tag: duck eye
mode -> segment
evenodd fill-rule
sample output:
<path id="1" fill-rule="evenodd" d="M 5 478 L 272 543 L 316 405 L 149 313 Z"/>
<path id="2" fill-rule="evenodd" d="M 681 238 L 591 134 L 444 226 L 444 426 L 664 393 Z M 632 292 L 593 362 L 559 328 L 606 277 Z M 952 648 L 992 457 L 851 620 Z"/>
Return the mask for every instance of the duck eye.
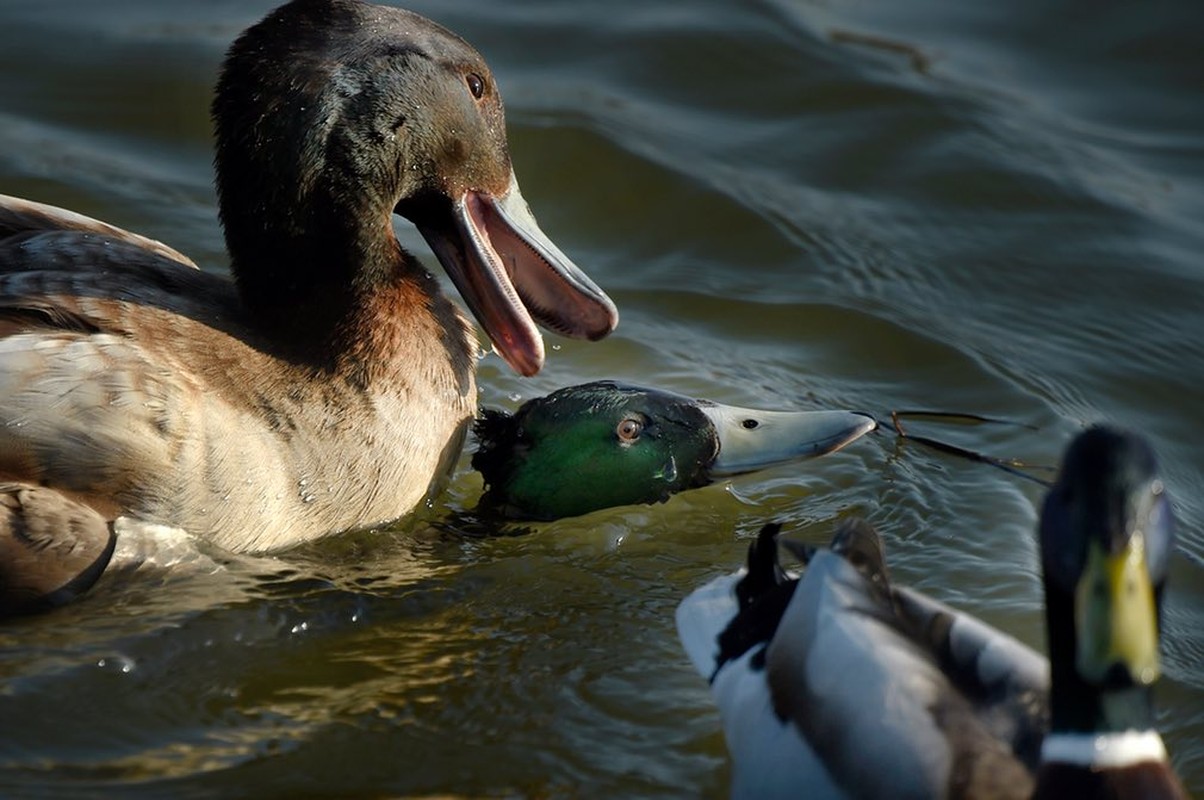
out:
<path id="1" fill-rule="evenodd" d="M 466 82 L 474 98 L 480 99 L 483 95 L 485 86 L 483 78 L 479 75 L 475 73 L 469 73 L 466 77 Z"/>
<path id="2" fill-rule="evenodd" d="M 621 421 L 616 428 L 616 434 L 620 441 L 629 443 L 638 440 L 643 428 L 643 424 L 637 420 L 628 418 Z"/>

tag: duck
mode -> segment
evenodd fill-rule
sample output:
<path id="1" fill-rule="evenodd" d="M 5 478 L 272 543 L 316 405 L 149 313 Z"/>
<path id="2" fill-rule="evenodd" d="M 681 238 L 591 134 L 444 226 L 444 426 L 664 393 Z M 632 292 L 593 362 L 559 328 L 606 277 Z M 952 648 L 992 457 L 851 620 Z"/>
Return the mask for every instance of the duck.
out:
<path id="1" fill-rule="evenodd" d="M 1152 689 L 1158 677 L 1161 610 L 1173 540 L 1172 513 L 1151 445 L 1138 434 L 1097 425 L 1078 435 L 1066 450 L 1057 479 L 1044 500 L 1038 530 L 1045 608 L 1048 658 L 1000 630 L 890 579 L 882 537 L 869 523 L 853 517 L 839 522 L 829 548 L 813 548 L 778 536 L 781 525 L 768 523 L 750 546 L 747 565 L 740 573 L 718 577 L 688 595 L 677 609 L 676 623 L 684 649 L 695 669 L 710 681 L 733 764 L 733 797 L 900 798 L 1186 798 L 1155 725 Z M 781 568 L 779 545 L 807 564 L 800 577 Z"/>
<path id="2" fill-rule="evenodd" d="M 560 335 L 597 341 L 615 328 L 619 317 L 612 301 L 539 227 L 519 188 L 509 156 L 499 85 L 481 55 L 458 35 L 416 13 L 354 0 L 291 0 L 237 36 L 224 58 L 211 108 L 215 129 L 215 181 L 231 276 L 206 271 L 167 245 L 83 215 L 23 198 L 0 196 L 0 616 L 61 605 L 89 588 L 114 550 L 114 519 L 132 519 L 180 530 L 233 552 L 275 551 L 340 532 L 386 524 L 410 514 L 456 462 L 478 405 L 475 372 L 480 350 L 474 327 L 416 257 L 402 249 L 392 228 L 395 214 L 415 225 L 502 359 L 522 377 L 538 373 L 546 357 L 538 325 Z"/>
<path id="3" fill-rule="evenodd" d="M 484 408 L 472 425 L 477 445 L 470 462 L 486 483 L 480 507 L 510 519 L 547 520 L 578 516 L 614 506 L 661 503 L 680 491 L 708 485 L 717 478 L 760 470 L 778 464 L 835 452 L 878 427 L 870 414 L 843 410 L 756 410 L 691 398 L 671 391 L 612 380 L 601 380 L 570 386 L 527 401 L 514 412 Z"/>

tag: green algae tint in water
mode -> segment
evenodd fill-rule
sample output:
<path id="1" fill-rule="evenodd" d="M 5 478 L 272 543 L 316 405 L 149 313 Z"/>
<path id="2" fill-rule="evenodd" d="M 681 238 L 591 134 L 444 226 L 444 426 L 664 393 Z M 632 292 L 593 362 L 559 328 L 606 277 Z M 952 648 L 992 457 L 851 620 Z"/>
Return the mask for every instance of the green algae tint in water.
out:
<path id="1" fill-rule="evenodd" d="M 1196 255 L 1204 250 L 1203 112 L 1194 77 L 1204 72 L 1196 6 L 1184 0 L 1155 9 L 1028 2 L 988 9 L 926 3 L 660 2 L 496 4 L 471 0 L 411 6 L 469 38 L 489 59 L 506 99 L 513 159 L 541 227 L 619 303 L 623 322 L 613 337 L 594 345 L 549 338 L 549 367 L 535 379 L 519 380 L 493 355 L 480 364 L 482 400 L 503 408 L 567 384 L 612 377 L 751 407 L 940 408 L 1001 416 L 1036 427 L 937 430 L 982 451 L 1050 465 L 1082 423 L 1103 419 L 1145 431 L 1158 446 L 1181 525 L 1166 608 L 1161 722 L 1175 763 L 1193 794 L 1204 792 L 1204 465 L 1198 409 L 1204 405 L 1204 278 Z M 806 541 L 825 542 L 838 515 L 860 512 L 883 529 L 896 577 L 1044 647 L 1032 531 L 1039 488 L 1001 472 L 875 435 L 835 455 L 679 495 L 665 505 L 616 509 L 529 527 L 525 535 L 479 539 L 469 516 L 482 486 L 463 458 L 446 493 L 417 520 L 268 559 L 224 559 L 217 574 L 180 570 L 110 578 L 91 599 L 59 613 L 0 626 L 0 797 L 370 797 L 423 794 L 632 797 L 723 796 L 729 772 L 716 712 L 677 644 L 671 613 L 687 590 L 736 566 L 761 522 L 777 518 Z M 210 181 L 209 93 L 224 47 L 270 3 L 17 1 L 0 8 L 0 191 L 69 207 L 163 240 L 216 271 L 225 264 Z M 418 235 L 401 222 L 402 241 L 435 268 Z"/>

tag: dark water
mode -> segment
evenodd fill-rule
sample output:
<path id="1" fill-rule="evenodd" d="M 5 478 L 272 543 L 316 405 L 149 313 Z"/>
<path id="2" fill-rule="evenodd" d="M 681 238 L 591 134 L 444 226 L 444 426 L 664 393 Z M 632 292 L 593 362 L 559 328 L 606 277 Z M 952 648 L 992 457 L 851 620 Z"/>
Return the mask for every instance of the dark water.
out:
<path id="1" fill-rule="evenodd" d="M 1147 4 L 892 2 L 490 2 L 457 0 L 412 6 L 463 34 L 489 58 L 507 101 L 515 169 L 543 228 L 614 296 L 624 318 L 605 344 L 559 343 L 539 378 L 519 381 L 493 356 L 480 365 L 483 401 L 501 407 L 566 384 L 610 375 L 755 407 L 945 408 L 1003 417 L 1032 427 L 948 427 L 928 431 L 992 453 L 1049 465 L 1083 423 L 1106 419 L 1145 431 L 1158 446 L 1181 522 L 1166 613 L 1161 721 L 1175 764 L 1195 794 L 1204 793 L 1204 424 L 1204 45 L 1204 6 L 1191 0 Z M 441 532 L 439 521 L 472 507 L 481 484 L 463 461 L 447 493 L 416 521 L 270 559 L 222 559 L 220 572 L 125 575 L 65 612 L 0 627 L 0 797 L 253 797 L 437 795 L 713 796 L 723 794 L 728 771 L 715 711 L 676 643 L 671 612 L 688 589 L 736 564 L 761 521 L 781 518 L 807 540 L 825 541 L 837 515 L 860 512 L 884 529 L 897 578 L 977 613 L 1041 647 L 1040 592 L 1031 533 L 1041 489 L 1012 475 L 877 435 L 833 457 L 680 496 L 664 506 L 620 509 L 536 527 L 529 535 L 483 540 Z M 208 96 L 223 49 L 269 2 L 6 0 L 0 8 L 0 191 L 66 206 L 164 240 L 213 270 L 225 268 L 210 179 Z M 400 224 L 403 242 L 428 258 L 416 233 Z"/>

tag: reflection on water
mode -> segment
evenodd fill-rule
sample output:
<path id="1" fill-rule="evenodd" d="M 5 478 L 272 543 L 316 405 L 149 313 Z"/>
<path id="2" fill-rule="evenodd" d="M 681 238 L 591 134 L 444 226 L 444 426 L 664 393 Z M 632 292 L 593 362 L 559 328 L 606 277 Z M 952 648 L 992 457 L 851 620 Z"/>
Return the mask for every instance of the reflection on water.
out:
<path id="1" fill-rule="evenodd" d="M 936 408 L 999 416 L 1031 427 L 939 428 L 964 446 L 1037 464 L 1054 464 L 1070 433 L 1102 418 L 1144 430 L 1157 442 L 1181 522 L 1167 608 L 1162 721 L 1175 762 L 1194 793 L 1204 792 L 1204 484 L 1197 412 L 1204 404 L 1201 139 L 1199 12 L 1186 0 L 1153 8 L 1024 2 L 985 8 L 932 3 L 658 2 L 502 4 L 422 1 L 411 6 L 464 34 L 489 58 L 506 98 L 515 166 L 541 226 L 617 300 L 624 319 L 614 337 L 596 345 L 552 340 L 546 372 L 520 381 L 493 356 L 480 363 L 482 400 L 504 408 L 561 386 L 610 376 L 751 407 Z M 472 794 L 638 796 L 723 795 L 728 770 L 716 713 L 676 643 L 671 612 L 688 589 L 736 565 L 761 522 L 776 517 L 810 542 L 827 542 L 835 517 L 860 512 L 883 529 L 897 577 L 1043 646 L 1032 529 L 1040 490 L 1029 482 L 880 432 L 835 455 L 679 495 L 663 506 L 624 508 L 503 532 L 473 516 L 481 482 L 463 458 L 447 492 L 415 520 L 263 560 L 209 552 L 206 567 L 112 575 L 94 596 L 57 614 L 0 626 L 0 794 L 24 797 Z M 0 190 L 66 206 L 164 240 L 212 270 L 225 268 L 209 173 L 208 93 L 224 47 L 271 2 L 16 1 L 0 12 Z M 399 222 L 403 244 L 426 257 L 421 237 Z"/>

